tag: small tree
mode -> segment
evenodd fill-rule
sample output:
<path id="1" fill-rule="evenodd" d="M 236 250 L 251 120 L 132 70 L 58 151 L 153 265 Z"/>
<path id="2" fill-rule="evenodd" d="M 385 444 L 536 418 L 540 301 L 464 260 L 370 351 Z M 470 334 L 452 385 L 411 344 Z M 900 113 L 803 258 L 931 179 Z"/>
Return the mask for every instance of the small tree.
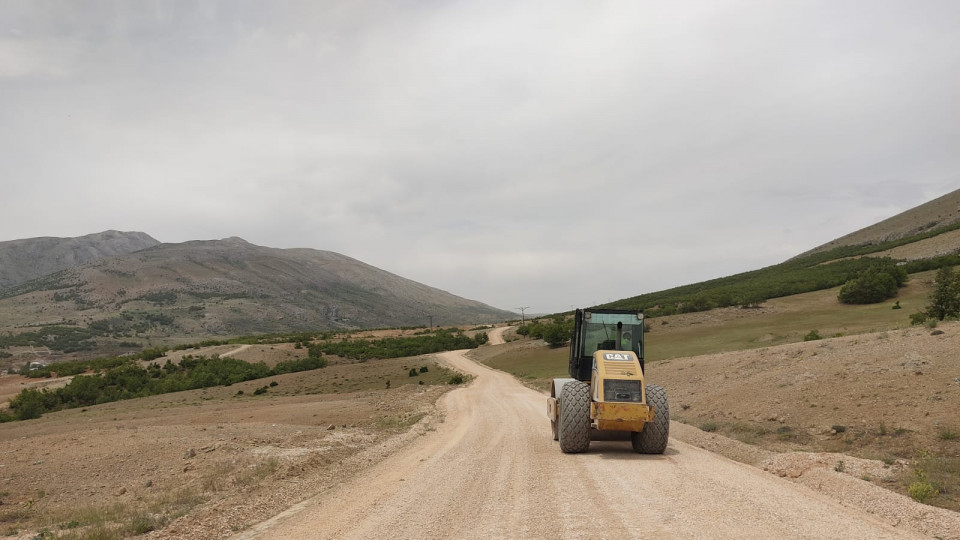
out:
<path id="1" fill-rule="evenodd" d="M 903 270 L 896 267 L 878 267 L 869 268 L 854 279 L 847 282 L 841 289 L 838 296 L 840 302 L 848 304 L 867 304 L 881 302 L 896 295 L 898 287 L 900 282 L 892 270 Z"/>
<path id="2" fill-rule="evenodd" d="M 955 317 L 960 316 L 960 274 L 956 274 L 951 267 L 943 267 L 936 274 L 934 291 L 930 295 L 930 303 L 927 308 L 928 315 L 939 320 L 943 320 L 947 317 Z"/>
<path id="3" fill-rule="evenodd" d="M 571 331 L 567 328 L 565 324 L 553 324 L 546 328 L 543 334 L 543 338 L 550 347 L 560 347 L 570 340 L 571 336 Z"/>

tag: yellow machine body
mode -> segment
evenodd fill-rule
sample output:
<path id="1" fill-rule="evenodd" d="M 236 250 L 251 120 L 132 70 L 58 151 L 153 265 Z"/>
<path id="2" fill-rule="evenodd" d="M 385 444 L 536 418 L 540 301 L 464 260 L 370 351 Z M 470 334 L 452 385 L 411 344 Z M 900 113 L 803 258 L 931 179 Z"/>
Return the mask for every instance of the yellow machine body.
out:
<path id="1" fill-rule="evenodd" d="M 599 430 L 626 431 L 642 431 L 645 424 L 654 419 L 654 408 L 647 404 L 644 374 L 637 356 L 633 351 L 599 350 L 593 354 L 593 368 L 590 382 L 591 390 L 590 416 L 592 428 Z M 559 419 L 558 403 L 559 389 L 555 386 L 548 401 L 547 416 L 554 421 Z"/>
<path id="2" fill-rule="evenodd" d="M 645 392 L 644 375 L 637 355 L 632 351 L 598 350 L 593 354 L 593 368 L 591 380 L 591 393 L 592 399 L 590 415 L 595 428 L 599 430 L 642 431 L 646 422 L 653 420 L 655 410 L 647 404 Z"/>

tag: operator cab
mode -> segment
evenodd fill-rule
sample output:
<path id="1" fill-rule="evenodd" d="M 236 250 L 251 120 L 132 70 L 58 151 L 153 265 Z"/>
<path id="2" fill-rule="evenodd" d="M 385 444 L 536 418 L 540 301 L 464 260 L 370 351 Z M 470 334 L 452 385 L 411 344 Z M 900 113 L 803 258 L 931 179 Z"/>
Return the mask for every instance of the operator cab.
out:
<path id="1" fill-rule="evenodd" d="M 569 371 L 570 376 L 580 381 L 590 381 L 593 368 L 593 355 L 597 350 L 614 351 L 631 351 L 637 355 L 642 371 L 644 367 L 643 342 L 643 325 L 644 317 L 642 312 L 626 310 L 592 309 L 583 310 L 577 309 L 575 315 L 574 331 L 571 340 Z"/>

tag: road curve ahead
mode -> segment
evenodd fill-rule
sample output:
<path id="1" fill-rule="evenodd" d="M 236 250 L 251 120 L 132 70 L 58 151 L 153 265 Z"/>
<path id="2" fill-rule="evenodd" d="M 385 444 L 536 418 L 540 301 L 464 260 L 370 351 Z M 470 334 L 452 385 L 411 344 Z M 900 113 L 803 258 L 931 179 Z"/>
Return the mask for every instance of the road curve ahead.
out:
<path id="1" fill-rule="evenodd" d="M 594 441 L 587 454 L 565 455 L 552 440 L 545 414 L 545 397 L 506 374 L 472 362 L 460 350 L 439 355 L 450 367 L 476 376 L 472 384 L 445 394 L 440 403 L 446 421 L 377 465 L 285 514 L 256 526 L 237 537 L 263 539 L 484 539 L 569 538 L 573 539 L 780 538 L 923 538 L 920 534 L 891 527 L 870 514 L 842 506 L 822 494 L 673 439 L 662 457 L 633 454 L 629 441 Z"/>

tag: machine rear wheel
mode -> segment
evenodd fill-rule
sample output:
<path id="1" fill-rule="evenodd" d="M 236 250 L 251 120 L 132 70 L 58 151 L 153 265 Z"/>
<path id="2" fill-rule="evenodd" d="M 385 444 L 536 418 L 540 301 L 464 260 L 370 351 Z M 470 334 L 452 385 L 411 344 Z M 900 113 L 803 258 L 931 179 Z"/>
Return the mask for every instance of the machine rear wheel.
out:
<path id="1" fill-rule="evenodd" d="M 635 452 L 646 454 L 662 454 L 667 447 L 669 434 L 669 407 L 665 390 L 659 385 L 646 385 L 646 391 L 647 403 L 654 407 L 654 420 L 646 423 L 642 431 L 631 433 L 631 439 L 632 445 Z"/>
<path id="2" fill-rule="evenodd" d="M 558 427 L 558 438 L 561 450 L 566 453 L 577 453 L 584 452 L 588 449 L 590 442 L 590 386 L 583 382 L 575 380 L 565 383 L 561 391 Z"/>

